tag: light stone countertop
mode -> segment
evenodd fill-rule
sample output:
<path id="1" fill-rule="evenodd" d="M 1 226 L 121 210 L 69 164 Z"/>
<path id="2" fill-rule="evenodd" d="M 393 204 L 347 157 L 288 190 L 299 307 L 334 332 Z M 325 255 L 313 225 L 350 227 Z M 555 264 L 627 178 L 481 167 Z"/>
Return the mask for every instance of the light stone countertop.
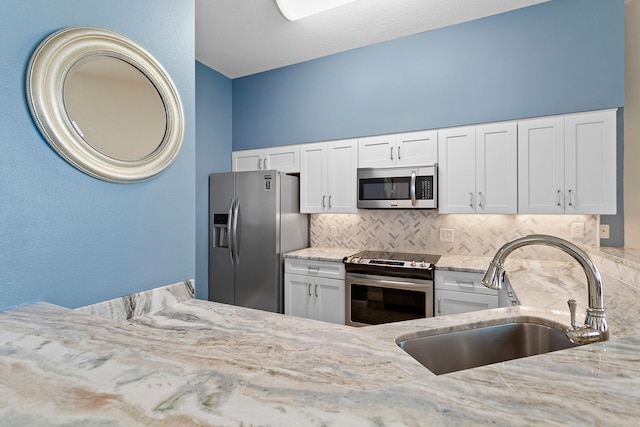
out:
<path id="1" fill-rule="evenodd" d="M 349 256 L 361 251 L 361 249 L 343 248 L 309 247 L 284 254 L 284 258 L 292 258 L 322 261 L 342 262 L 345 257 Z"/>
<path id="2" fill-rule="evenodd" d="M 587 292 L 583 271 L 569 263 L 520 261 L 506 265 L 510 280 L 521 302 L 521 306 L 360 328 L 354 328 L 192 299 L 154 314 L 123 322 L 113 322 L 43 303 L 39 303 L 0 313 L 0 419 L 7 425 L 218 425 L 336 426 L 513 425 L 637 425 L 637 411 L 640 406 L 640 290 L 605 275 L 604 288 L 611 341 L 439 376 L 435 376 L 395 345 L 396 337 L 462 329 L 479 323 L 499 324 L 515 319 L 532 319 L 556 326 L 569 326 L 568 297 L 577 298 L 583 313 Z"/>

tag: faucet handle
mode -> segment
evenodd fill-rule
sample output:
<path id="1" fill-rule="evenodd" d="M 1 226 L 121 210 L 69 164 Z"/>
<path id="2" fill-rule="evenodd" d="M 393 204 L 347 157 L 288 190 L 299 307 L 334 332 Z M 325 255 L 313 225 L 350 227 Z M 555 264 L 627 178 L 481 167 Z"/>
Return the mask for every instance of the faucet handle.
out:
<path id="1" fill-rule="evenodd" d="M 567 302 L 570 310 L 571 320 L 571 325 L 574 329 L 578 327 L 578 325 L 576 319 L 576 313 L 577 303 L 575 299 L 569 299 Z"/>

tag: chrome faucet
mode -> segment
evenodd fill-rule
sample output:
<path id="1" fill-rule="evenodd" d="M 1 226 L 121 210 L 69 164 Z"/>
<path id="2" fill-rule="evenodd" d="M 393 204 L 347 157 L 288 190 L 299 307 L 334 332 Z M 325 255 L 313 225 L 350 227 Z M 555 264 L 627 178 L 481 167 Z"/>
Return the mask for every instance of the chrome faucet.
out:
<path id="1" fill-rule="evenodd" d="M 531 245 L 544 245 L 557 248 L 572 256 L 581 266 L 587 278 L 589 306 L 586 310 L 585 322 L 583 326 L 578 326 L 575 320 L 575 312 L 576 304 L 574 299 L 568 301 L 571 313 L 571 327 L 567 330 L 567 335 L 574 343 L 585 344 L 608 340 L 609 336 L 608 326 L 606 322 L 603 295 L 602 278 L 597 267 L 586 253 L 574 244 L 562 239 L 553 236 L 543 235 L 529 235 L 508 242 L 499 249 L 482 279 L 482 284 L 491 289 L 501 289 L 504 282 L 505 271 L 504 264 L 507 257 L 515 250 L 521 247 Z"/>

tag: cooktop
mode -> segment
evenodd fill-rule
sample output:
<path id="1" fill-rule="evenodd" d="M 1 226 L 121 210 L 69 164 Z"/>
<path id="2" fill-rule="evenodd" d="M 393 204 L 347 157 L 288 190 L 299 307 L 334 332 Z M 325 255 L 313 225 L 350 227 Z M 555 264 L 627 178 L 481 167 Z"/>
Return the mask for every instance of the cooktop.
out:
<path id="1" fill-rule="evenodd" d="M 440 257 L 440 255 L 420 254 L 398 252 L 382 251 L 363 251 L 344 258 L 344 264 L 355 264 L 377 266 L 385 267 L 384 266 L 404 268 L 409 268 L 432 269 Z"/>

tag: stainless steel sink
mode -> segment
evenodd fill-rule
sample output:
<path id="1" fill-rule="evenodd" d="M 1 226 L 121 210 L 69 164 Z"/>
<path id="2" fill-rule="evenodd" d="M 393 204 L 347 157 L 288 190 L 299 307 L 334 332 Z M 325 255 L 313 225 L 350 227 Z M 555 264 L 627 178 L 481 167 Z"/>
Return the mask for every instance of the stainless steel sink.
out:
<path id="1" fill-rule="evenodd" d="M 398 337 L 397 344 L 406 352 L 435 374 L 439 375 L 514 359 L 546 353 L 578 346 L 569 340 L 565 332 L 542 324 L 522 322 L 483 327 L 468 330 L 452 332 L 429 336 L 405 339 Z"/>

